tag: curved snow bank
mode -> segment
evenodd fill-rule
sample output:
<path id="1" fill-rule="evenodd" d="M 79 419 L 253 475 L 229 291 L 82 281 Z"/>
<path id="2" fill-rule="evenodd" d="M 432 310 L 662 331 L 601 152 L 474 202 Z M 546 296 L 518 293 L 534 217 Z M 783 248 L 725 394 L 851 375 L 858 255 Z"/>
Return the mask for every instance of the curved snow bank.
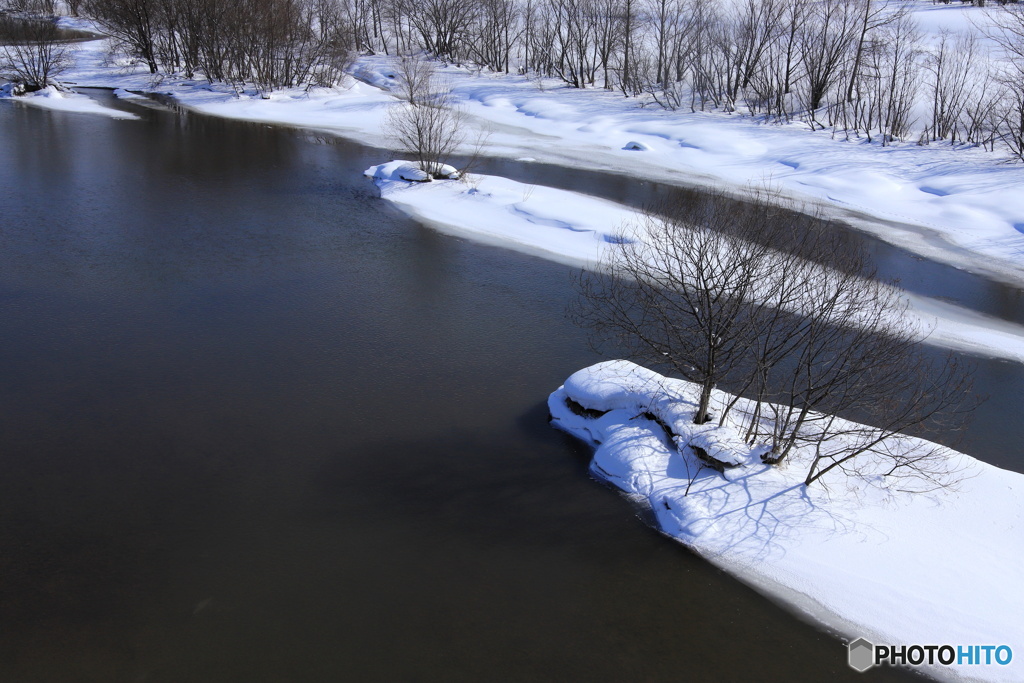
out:
<path id="1" fill-rule="evenodd" d="M 541 186 L 524 184 L 501 177 L 473 174 L 462 180 L 425 183 L 403 181 L 420 179 L 412 161 L 394 161 L 367 169 L 364 174 L 371 177 L 380 189 L 382 198 L 393 202 L 406 213 L 442 231 L 534 254 L 573 266 L 592 267 L 605 251 L 624 241 L 645 238 L 632 227 L 639 224 L 639 214 L 631 208 L 587 195 Z M 1024 362 L 1024 327 L 926 297 L 907 294 L 912 310 L 926 328 L 935 324 L 927 343 L 962 351 Z"/>
<path id="2" fill-rule="evenodd" d="M 604 250 L 629 238 L 621 233 L 636 220 L 637 212 L 615 203 L 576 193 L 521 183 L 500 177 L 474 174 L 463 179 L 426 182 L 407 182 L 413 162 L 398 160 L 368 168 L 364 174 L 373 178 L 383 197 L 414 217 L 446 232 L 539 255 L 571 265 L 586 266 L 596 263 Z"/>
<path id="3" fill-rule="evenodd" d="M 1009 665 L 929 667 L 927 672 L 940 678 L 1014 682 L 1024 679 L 1024 622 L 1024 590 L 1019 567 L 1024 554 L 1024 475 L 1002 470 L 946 449 L 948 467 L 963 477 L 957 489 L 911 494 L 877 476 L 859 480 L 835 476 L 804 488 L 805 456 L 799 453 L 782 468 L 761 464 L 757 447 L 746 446 L 733 427 L 686 424 L 696 410 L 697 388 L 688 382 L 667 378 L 626 361 L 603 362 L 575 373 L 548 398 L 553 424 L 595 446 L 591 471 L 649 506 L 660 529 L 733 573 L 852 639 L 861 636 L 879 645 L 1009 645 L 1017 655 Z M 687 446 L 713 443 L 719 455 L 730 453 L 738 466 L 721 474 L 703 466 Z M 846 659 L 846 650 L 836 650 L 837 666 Z M 669 437 L 659 422 L 667 422 L 675 436 Z"/>
<path id="4" fill-rule="evenodd" d="M 90 97 L 76 93 L 60 91 L 52 85 L 39 91 L 16 97 L 7 89 L 0 90 L 0 98 L 7 98 L 24 103 L 53 110 L 104 115 L 119 119 L 138 120 L 139 117 L 131 113 L 121 111 L 103 106 Z"/>
<path id="5" fill-rule="evenodd" d="M 470 125 L 491 133 L 483 152 L 496 156 L 533 159 L 570 167 L 590 168 L 683 185 L 742 188 L 767 182 L 792 197 L 817 203 L 885 240 L 931 258 L 966 267 L 1018 284 L 1024 281 L 1019 259 L 1024 247 L 1024 199 L 1018 191 L 1024 172 L 1020 165 L 1006 165 L 1001 155 L 937 144 L 925 147 L 909 142 L 883 147 L 860 140 L 837 141 L 829 130 L 810 132 L 802 125 L 771 126 L 750 117 L 700 112 L 669 111 L 637 105 L 640 100 L 597 89 L 576 90 L 550 80 L 541 91 L 532 77 L 484 74 L 472 69 L 451 65 L 439 68 L 453 87 L 453 97 L 467 113 Z M 393 57 L 361 56 L 353 67 L 354 80 L 345 87 L 282 90 L 269 94 L 167 75 L 154 78 L 142 64 L 110 63 L 104 40 L 75 43 L 75 67 L 64 75 L 76 85 L 126 88 L 172 95 L 182 104 L 213 115 L 326 130 L 381 147 L 392 144 L 385 122 L 390 106 L 398 101 L 390 92 L 396 82 Z M 63 18 L 61 27 L 97 31 L 89 21 Z M 935 13 L 930 5 L 916 13 Z"/>

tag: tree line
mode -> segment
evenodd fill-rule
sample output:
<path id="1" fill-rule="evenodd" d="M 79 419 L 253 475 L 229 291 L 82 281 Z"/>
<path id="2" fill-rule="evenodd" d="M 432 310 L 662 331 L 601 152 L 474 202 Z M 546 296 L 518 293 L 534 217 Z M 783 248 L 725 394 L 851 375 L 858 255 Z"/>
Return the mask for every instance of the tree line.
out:
<path id="1" fill-rule="evenodd" d="M 860 136 L 886 144 L 896 140 L 976 145 L 993 151 L 998 145 L 1024 160 L 1024 5 L 1015 2 L 975 11 L 980 31 L 942 34 L 936 44 L 926 46 L 904 0 L 443 0 L 64 0 L 71 12 L 87 15 L 101 24 L 122 51 L 146 64 L 152 73 L 174 73 L 221 82 L 253 84 L 265 91 L 287 86 L 338 83 L 356 53 L 425 54 L 441 61 L 561 80 L 573 87 L 614 89 L 629 97 L 642 95 L 668 109 L 709 110 L 745 113 L 775 121 L 805 120 L 812 128 L 831 128 L 835 135 Z M 11 9 L 52 13 L 55 0 L 6 0 Z"/>
<path id="2" fill-rule="evenodd" d="M 991 10 L 975 10 L 980 30 L 992 43 L 981 40 L 977 31 L 941 34 L 937 45 L 926 46 L 904 0 L 530 0 L 347 0 L 346 12 L 360 51 L 404 54 L 420 51 L 447 62 L 476 65 L 489 70 L 558 78 L 573 87 L 615 89 L 630 97 L 645 95 L 667 109 L 738 111 L 776 121 L 804 120 L 813 128 L 833 128 L 834 134 L 880 140 L 883 145 L 898 140 L 977 145 L 993 151 L 998 144 L 1024 160 L 1024 5 L 1006 1 Z"/>

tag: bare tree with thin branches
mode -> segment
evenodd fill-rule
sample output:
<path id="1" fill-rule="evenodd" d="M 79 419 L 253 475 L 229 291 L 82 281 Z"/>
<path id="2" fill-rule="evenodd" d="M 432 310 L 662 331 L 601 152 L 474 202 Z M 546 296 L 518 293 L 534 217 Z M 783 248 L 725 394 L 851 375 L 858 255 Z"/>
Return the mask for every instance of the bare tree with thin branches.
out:
<path id="1" fill-rule="evenodd" d="M 67 41 L 52 21 L 40 19 L 29 19 L 21 22 L 19 29 L 20 38 L 16 42 L 0 47 L 0 72 L 7 80 L 22 84 L 25 91 L 35 91 L 53 84 L 55 78 L 68 69 L 71 65 L 71 50 Z"/>
<path id="2" fill-rule="evenodd" d="M 398 79 L 405 102 L 393 104 L 387 119 L 387 124 L 394 138 L 400 147 L 412 154 L 420 169 L 432 177 L 443 177 L 443 168 L 464 140 L 464 114 L 453 104 L 449 90 L 441 87 L 432 63 L 422 58 L 410 56 L 400 58 Z"/>
<path id="3" fill-rule="evenodd" d="M 711 420 L 713 390 L 722 382 L 734 390 L 734 398 L 721 405 L 720 425 L 744 394 L 746 441 L 765 444 L 763 461 L 780 464 L 799 449 L 808 459 L 807 486 L 833 470 L 857 474 L 863 462 L 883 460 L 889 477 L 908 474 L 943 486 L 942 451 L 925 443 L 892 438 L 907 432 L 925 436 L 929 430 L 958 429 L 972 410 L 971 373 L 953 354 L 938 359 L 921 345 L 929 332 L 907 314 L 907 303 L 894 283 L 878 280 L 864 248 L 848 241 L 825 219 L 778 207 L 768 194 L 745 204 L 719 194 L 708 198 L 677 198 L 627 232 L 622 249 L 612 251 L 600 269 L 577 276 L 578 298 L 571 309 L 574 320 L 590 329 L 595 347 L 610 345 L 636 359 L 677 374 L 699 385 L 695 423 Z"/>

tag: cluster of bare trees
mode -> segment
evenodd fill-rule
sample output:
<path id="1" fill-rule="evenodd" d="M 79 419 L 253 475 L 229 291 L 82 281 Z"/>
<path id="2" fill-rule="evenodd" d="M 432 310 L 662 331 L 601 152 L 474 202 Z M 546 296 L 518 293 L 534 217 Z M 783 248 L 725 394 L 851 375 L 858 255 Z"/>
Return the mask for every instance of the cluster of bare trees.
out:
<path id="1" fill-rule="evenodd" d="M 354 51 L 428 55 L 443 61 L 474 64 L 490 70 L 559 78 L 577 88 L 598 87 L 620 90 L 626 97 L 644 94 L 669 109 L 740 111 L 778 121 L 802 120 L 845 136 L 865 136 L 870 140 L 966 143 L 993 149 L 1000 144 L 1024 160 L 1024 2 L 974 10 L 980 32 L 943 35 L 936 45 L 925 45 L 903 0 L 71 0 L 68 7 L 97 19 L 126 52 L 146 63 L 151 70 L 203 76 L 213 81 L 254 83 L 265 90 L 287 85 L 338 82 Z M 55 0 L 6 0 L 10 4 L 52 14 Z"/>
<path id="2" fill-rule="evenodd" d="M 263 90 L 302 84 L 334 84 L 342 77 L 353 56 L 353 35 L 342 5 L 334 0 L 82 0 L 82 11 L 99 22 L 116 41 L 122 51 L 145 62 L 153 74 L 159 71 L 182 73 L 189 78 L 199 74 L 212 81 L 255 84 Z"/>
<path id="3" fill-rule="evenodd" d="M 558 78 L 573 86 L 618 89 L 628 96 L 647 93 L 667 108 L 738 110 L 779 120 L 799 119 L 849 135 L 864 135 L 886 143 L 913 135 L 923 143 L 939 140 L 992 147 L 1001 141 L 1022 157 L 1020 116 L 1024 99 L 1021 75 L 1024 71 L 1024 7 L 1009 3 L 992 10 L 977 10 L 978 21 L 1002 49 L 995 60 L 975 37 L 948 35 L 935 47 L 925 47 L 902 0 L 507 0 L 350 0 L 346 10 L 361 50 L 403 53 L 424 51 L 441 60 Z"/>
<path id="4" fill-rule="evenodd" d="M 590 329 L 598 347 L 608 344 L 634 358 L 684 377 L 701 387 L 695 422 L 741 420 L 749 444 L 768 444 L 763 460 L 778 464 L 798 448 L 814 455 L 805 480 L 809 484 L 834 468 L 856 469 L 857 457 L 869 453 L 891 462 L 891 474 L 941 475 L 942 467 L 933 468 L 936 451 L 927 447 L 893 450 L 889 437 L 908 430 L 921 435 L 929 429 L 948 430 L 968 413 L 970 375 L 952 353 L 939 360 L 920 345 L 927 333 L 908 316 L 898 288 L 877 278 L 865 252 L 825 219 L 781 209 L 766 197 L 747 203 L 714 195 L 694 200 L 678 200 L 649 215 L 634 239 L 612 254 L 599 271 L 580 274 L 575 319 Z M 714 388 L 726 385 L 736 398 L 716 409 L 711 402 Z"/>

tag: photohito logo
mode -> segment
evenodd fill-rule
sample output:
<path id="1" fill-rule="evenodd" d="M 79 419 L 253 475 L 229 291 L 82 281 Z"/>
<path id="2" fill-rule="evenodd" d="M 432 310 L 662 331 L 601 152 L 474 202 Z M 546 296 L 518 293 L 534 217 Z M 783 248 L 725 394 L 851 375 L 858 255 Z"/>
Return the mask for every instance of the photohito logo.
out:
<path id="1" fill-rule="evenodd" d="M 965 665 L 969 666 L 1008 665 L 1013 659 L 1012 649 L 1006 645 L 875 645 L 861 636 L 848 644 L 848 665 L 860 673 L 874 666 L 883 664 L 894 665 Z"/>

